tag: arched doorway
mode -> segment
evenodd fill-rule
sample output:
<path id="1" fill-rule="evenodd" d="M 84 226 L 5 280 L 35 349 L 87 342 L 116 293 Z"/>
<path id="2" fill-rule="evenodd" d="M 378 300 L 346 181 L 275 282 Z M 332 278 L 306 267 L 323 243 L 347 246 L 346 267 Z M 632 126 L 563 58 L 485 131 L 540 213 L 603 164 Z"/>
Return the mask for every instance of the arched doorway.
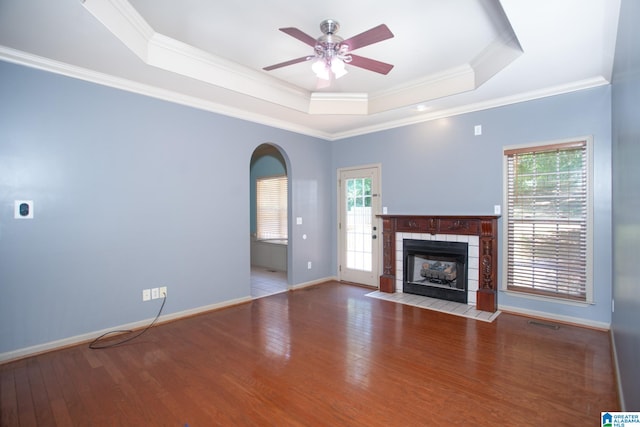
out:
<path id="1" fill-rule="evenodd" d="M 288 290 L 289 228 L 290 207 L 289 205 L 290 195 L 287 158 L 283 151 L 275 145 L 266 143 L 257 147 L 252 154 L 250 165 L 250 199 L 251 285 L 251 297 L 257 298 L 282 292 Z"/>

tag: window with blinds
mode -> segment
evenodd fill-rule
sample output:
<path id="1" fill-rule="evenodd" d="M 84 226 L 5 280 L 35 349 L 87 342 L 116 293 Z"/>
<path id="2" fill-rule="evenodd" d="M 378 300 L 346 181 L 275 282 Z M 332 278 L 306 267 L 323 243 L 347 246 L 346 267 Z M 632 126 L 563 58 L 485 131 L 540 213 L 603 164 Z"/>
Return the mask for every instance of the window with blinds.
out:
<path id="1" fill-rule="evenodd" d="M 507 290 L 587 302 L 591 301 L 590 268 L 590 208 L 589 161 L 587 140 L 505 150 L 506 170 L 506 286 Z"/>
<path id="2" fill-rule="evenodd" d="M 258 178 L 256 181 L 256 199 L 257 219 L 257 239 L 261 240 L 276 239 L 288 239 L 287 200 L 287 188 L 288 184 L 287 176 L 275 176 L 277 177 Z"/>

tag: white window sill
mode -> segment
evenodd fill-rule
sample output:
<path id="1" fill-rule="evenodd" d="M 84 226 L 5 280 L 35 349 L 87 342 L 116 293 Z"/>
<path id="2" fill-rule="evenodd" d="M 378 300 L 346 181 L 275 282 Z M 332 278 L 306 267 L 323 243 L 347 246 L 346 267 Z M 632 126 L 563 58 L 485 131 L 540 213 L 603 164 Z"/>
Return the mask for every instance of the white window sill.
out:
<path id="1" fill-rule="evenodd" d="M 523 292 L 513 291 L 502 289 L 501 291 L 505 294 L 515 297 L 535 300 L 547 302 L 557 303 L 567 305 L 582 307 L 587 307 L 595 304 L 595 302 L 584 301 L 586 302 L 567 299 L 556 297 L 528 294 Z"/>
<path id="2" fill-rule="evenodd" d="M 257 239 L 256 242 L 273 244 L 278 245 L 287 246 L 288 244 L 288 240 L 286 239 Z"/>

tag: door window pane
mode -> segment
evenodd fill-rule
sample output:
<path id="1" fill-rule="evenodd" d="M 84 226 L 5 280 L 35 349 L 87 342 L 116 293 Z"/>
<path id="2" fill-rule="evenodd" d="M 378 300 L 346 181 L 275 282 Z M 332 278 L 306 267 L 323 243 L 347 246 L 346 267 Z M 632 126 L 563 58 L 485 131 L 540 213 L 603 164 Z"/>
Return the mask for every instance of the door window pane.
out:
<path id="1" fill-rule="evenodd" d="M 346 180 L 346 196 L 345 205 L 347 210 L 346 215 L 346 232 L 347 268 L 352 269 L 366 271 L 371 271 L 372 265 L 372 246 L 371 242 L 372 236 L 372 228 L 371 223 L 372 219 L 371 184 L 371 178 L 356 178 Z"/>

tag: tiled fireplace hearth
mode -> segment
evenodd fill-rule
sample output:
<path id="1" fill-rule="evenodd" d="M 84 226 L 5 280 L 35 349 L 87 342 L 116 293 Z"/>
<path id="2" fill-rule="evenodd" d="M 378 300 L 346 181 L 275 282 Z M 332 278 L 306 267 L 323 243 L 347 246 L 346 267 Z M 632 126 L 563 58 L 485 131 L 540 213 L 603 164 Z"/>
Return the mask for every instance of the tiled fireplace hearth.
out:
<path id="1" fill-rule="evenodd" d="M 455 242 L 463 242 L 468 244 L 467 299 L 468 304 L 474 304 L 478 310 L 493 312 L 497 310 L 496 288 L 497 284 L 497 216 L 427 216 L 405 215 L 381 215 L 383 222 L 383 274 L 380 278 L 380 291 L 392 293 L 403 291 L 403 243 L 404 239 Z"/>

